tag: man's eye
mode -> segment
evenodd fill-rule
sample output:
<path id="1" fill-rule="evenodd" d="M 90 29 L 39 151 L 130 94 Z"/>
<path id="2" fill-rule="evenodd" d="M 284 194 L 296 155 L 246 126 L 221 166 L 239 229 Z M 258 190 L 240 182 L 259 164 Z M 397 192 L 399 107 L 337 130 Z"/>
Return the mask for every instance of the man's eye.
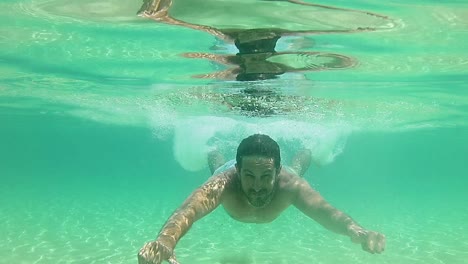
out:
<path id="1" fill-rule="evenodd" d="M 272 176 L 268 174 L 269 175 L 263 175 L 262 178 L 264 179 L 268 179 L 272 177 Z"/>

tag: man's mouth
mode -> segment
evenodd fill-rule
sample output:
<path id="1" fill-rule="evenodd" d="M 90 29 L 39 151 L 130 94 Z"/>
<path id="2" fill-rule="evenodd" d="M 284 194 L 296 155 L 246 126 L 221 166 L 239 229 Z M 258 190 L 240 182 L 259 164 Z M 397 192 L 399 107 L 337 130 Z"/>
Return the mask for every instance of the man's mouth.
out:
<path id="1" fill-rule="evenodd" d="M 252 191 L 249 191 L 248 199 L 250 204 L 256 207 L 262 207 L 268 204 L 270 199 L 269 198 L 267 194 L 268 194 L 266 190 L 256 191 Z"/>
<path id="2" fill-rule="evenodd" d="M 267 192 L 266 190 L 254 191 L 253 190 L 249 192 L 250 195 L 256 197 L 260 197 L 265 196 Z"/>

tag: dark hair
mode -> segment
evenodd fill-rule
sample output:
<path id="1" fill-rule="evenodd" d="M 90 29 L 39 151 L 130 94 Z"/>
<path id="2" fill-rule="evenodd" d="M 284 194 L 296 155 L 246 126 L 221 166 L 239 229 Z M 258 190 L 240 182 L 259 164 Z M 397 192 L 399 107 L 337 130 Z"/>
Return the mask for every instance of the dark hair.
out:
<path id="1" fill-rule="evenodd" d="M 259 134 L 254 134 L 242 140 L 237 149 L 236 159 L 237 165 L 240 168 L 242 160 L 242 157 L 247 156 L 252 156 L 256 155 L 265 157 L 269 158 L 273 158 L 275 166 L 277 169 L 280 167 L 281 159 L 280 154 L 280 150 L 279 146 L 276 141 L 275 141 L 267 135 Z"/>

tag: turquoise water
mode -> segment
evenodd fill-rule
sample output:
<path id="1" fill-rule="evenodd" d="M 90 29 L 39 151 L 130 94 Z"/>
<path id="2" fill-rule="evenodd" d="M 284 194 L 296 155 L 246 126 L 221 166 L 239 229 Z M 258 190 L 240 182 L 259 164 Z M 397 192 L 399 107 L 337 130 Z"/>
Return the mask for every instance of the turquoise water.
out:
<path id="1" fill-rule="evenodd" d="M 315 163 L 304 177 L 332 204 L 349 214 L 365 227 L 386 234 L 387 250 L 381 255 L 368 254 L 348 239 L 330 232 L 291 207 L 271 224 L 244 224 L 229 218 L 221 208 L 197 222 L 176 247 L 179 263 L 272 263 L 464 263 L 468 257 L 468 223 L 466 164 L 468 160 L 468 57 L 465 46 L 468 39 L 468 4 L 460 1 L 393 1 L 377 4 L 370 1 L 328 1 L 321 4 L 376 13 L 389 18 L 370 17 L 360 12 L 289 6 L 284 2 L 273 1 L 255 5 L 249 0 L 238 1 L 239 10 L 249 10 L 244 21 L 241 12 L 227 12 L 223 9 L 233 4 L 217 5 L 203 16 L 204 8 L 194 6 L 195 1 L 179 1 L 172 16 L 220 28 L 264 28 L 271 24 L 286 30 L 346 30 L 359 27 L 375 27 L 376 31 L 348 33 L 343 32 L 286 36 L 277 41 L 276 51 L 286 53 L 301 52 L 301 56 L 274 57 L 269 60 L 297 66 L 307 65 L 308 71 L 284 73 L 275 79 L 246 82 L 236 81 L 230 76 L 221 80 L 211 77 L 231 67 L 205 59 L 189 58 L 199 54 L 231 55 L 237 52 L 233 44 L 200 30 L 160 23 L 136 16 L 141 1 L 29 1 L 10 0 L 0 2 L 0 234 L 0 263 L 136 263 L 136 253 L 145 242 L 153 239 L 168 216 L 193 190 L 207 179 L 206 152 L 217 146 L 226 157 L 232 157 L 240 140 L 251 133 L 260 132 L 269 134 L 279 142 L 286 164 L 298 148 L 312 148 Z M 263 108 L 274 108 L 276 113 L 264 115 L 247 110 L 242 103 L 244 89 L 272 90 L 277 101 L 259 101 Z M 313 52 L 335 54 L 354 62 L 341 69 L 326 58 L 307 56 Z M 186 13 L 180 3 L 188 5 L 194 11 Z M 203 1 L 208 5 L 220 1 Z"/>

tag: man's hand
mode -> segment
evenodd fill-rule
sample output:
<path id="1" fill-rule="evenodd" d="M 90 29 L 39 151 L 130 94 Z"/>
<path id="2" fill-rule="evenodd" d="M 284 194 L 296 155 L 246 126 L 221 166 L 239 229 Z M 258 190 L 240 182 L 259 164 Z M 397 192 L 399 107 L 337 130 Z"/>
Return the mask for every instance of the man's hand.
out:
<path id="1" fill-rule="evenodd" d="M 377 232 L 366 230 L 359 228 L 350 228 L 350 236 L 352 241 L 361 245 L 364 250 L 373 254 L 376 253 L 380 253 L 384 251 L 385 247 L 386 240 L 384 235 Z"/>
<path id="2" fill-rule="evenodd" d="M 138 254 L 138 264 L 161 264 L 165 260 L 172 264 L 178 264 L 172 249 L 169 248 L 158 241 L 153 241 L 145 244 L 141 249 Z"/>

